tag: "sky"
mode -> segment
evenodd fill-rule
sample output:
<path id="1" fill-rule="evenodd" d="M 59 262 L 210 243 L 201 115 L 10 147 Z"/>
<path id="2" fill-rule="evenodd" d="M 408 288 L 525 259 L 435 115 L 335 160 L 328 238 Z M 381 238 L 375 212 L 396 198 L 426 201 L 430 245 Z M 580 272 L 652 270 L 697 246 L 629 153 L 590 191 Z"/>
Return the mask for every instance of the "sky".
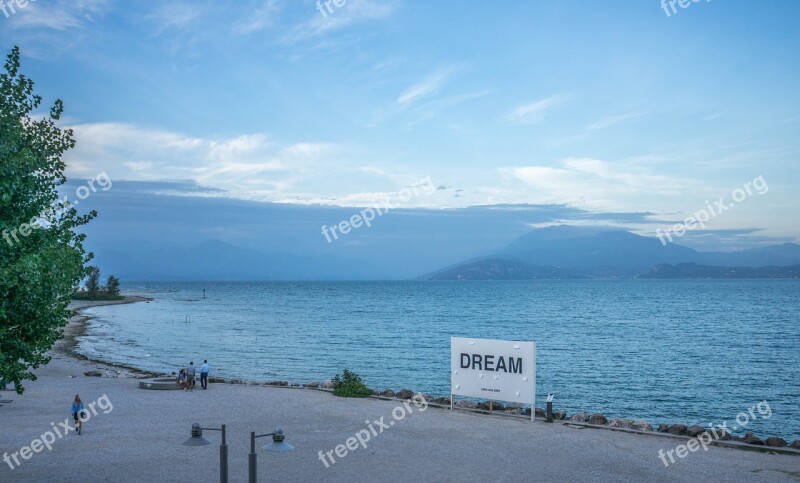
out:
<path id="1" fill-rule="evenodd" d="M 47 106 L 60 97 L 67 109 L 61 124 L 74 130 L 78 146 L 66 155 L 68 177 L 84 180 L 105 172 L 114 181 L 147 182 L 145 192 L 162 197 L 191 197 L 200 208 L 223 199 L 264 204 L 363 207 L 392 197 L 426 180 L 438 188 L 397 202 L 405 209 L 448 213 L 507 205 L 548 206 L 554 216 L 518 220 L 515 230 L 557 223 L 618 225 L 649 236 L 724 197 L 730 207 L 679 241 L 688 245 L 709 241 L 732 248 L 800 239 L 797 207 L 800 203 L 800 2 L 702 1 L 673 9 L 657 0 L 463 2 L 459 1 L 347 0 L 339 7 L 305 0 L 170 1 L 74 0 L 32 0 L 26 5 L 0 11 L 0 43 L 5 51 L 20 45 L 23 72 L 33 79 Z M 733 192 L 760 177 L 768 192 L 753 190 L 739 202 L 730 201 Z M 96 230 L 113 221 L 116 230 L 126 230 L 123 219 L 102 221 Z M 324 244 L 317 226 L 313 238 Z"/>

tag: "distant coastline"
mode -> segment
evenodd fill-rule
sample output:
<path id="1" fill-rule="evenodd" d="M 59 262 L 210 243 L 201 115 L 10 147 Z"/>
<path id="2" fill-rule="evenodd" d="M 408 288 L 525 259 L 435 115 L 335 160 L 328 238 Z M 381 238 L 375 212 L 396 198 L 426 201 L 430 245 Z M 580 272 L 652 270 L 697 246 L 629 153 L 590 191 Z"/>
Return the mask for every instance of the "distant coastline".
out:
<path id="1" fill-rule="evenodd" d="M 84 310 L 93 307 L 128 304 L 140 302 L 148 302 L 153 299 L 147 297 L 131 295 L 123 295 L 121 300 L 73 300 L 67 307 L 75 313 L 64 328 L 62 338 L 55 343 L 51 351 L 75 359 L 99 363 L 127 370 L 139 374 L 145 374 L 150 375 L 151 373 L 132 366 L 114 363 L 101 359 L 91 358 L 77 351 L 78 338 L 85 335 L 92 317 L 83 313 Z"/>

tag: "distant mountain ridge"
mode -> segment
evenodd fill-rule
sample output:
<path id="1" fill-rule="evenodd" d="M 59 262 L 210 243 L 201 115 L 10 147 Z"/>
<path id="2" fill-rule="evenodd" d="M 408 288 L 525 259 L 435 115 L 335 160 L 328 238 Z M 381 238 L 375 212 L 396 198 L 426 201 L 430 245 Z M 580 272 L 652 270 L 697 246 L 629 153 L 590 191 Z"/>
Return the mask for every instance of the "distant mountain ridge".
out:
<path id="1" fill-rule="evenodd" d="M 150 249 L 137 252 L 120 252 L 112 250 L 97 252 L 94 263 L 100 266 L 104 273 L 114 274 L 125 281 L 254 281 L 277 280 L 337 280 L 348 279 L 361 280 L 381 278 L 381 271 L 368 263 L 330 256 L 307 256 L 288 254 L 268 254 L 235 246 L 218 240 L 208 240 L 189 247 L 174 247 Z"/>
<path id="2" fill-rule="evenodd" d="M 645 237 L 620 229 L 561 225 L 534 230 L 522 236 L 495 254 L 470 260 L 444 268 L 421 278 L 431 280 L 497 280 L 551 278 L 626 278 L 649 274 L 651 279 L 658 277 L 651 272 L 655 266 L 680 266 L 688 264 L 704 268 L 690 275 L 699 277 L 700 271 L 712 279 L 714 274 L 722 275 L 731 271 L 714 270 L 715 267 L 785 267 L 800 264 L 800 245 L 790 243 L 729 253 L 717 252 L 699 252 L 693 249 L 673 244 L 664 245 L 656 238 Z M 739 273 L 766 274 L 766 271 L 741 271 Z M 689 272 L 671 271 L 675 275 Z M 775 276 L 780 270 L 772 272 Z"/>

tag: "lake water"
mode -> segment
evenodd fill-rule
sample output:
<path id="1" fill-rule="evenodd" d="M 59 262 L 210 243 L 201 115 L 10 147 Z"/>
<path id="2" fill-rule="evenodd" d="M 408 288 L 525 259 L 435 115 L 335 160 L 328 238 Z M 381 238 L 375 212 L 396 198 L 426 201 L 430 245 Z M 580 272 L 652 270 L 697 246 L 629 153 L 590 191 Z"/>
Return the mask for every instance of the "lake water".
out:
<path id="1" fill-rule="evenodd" d="M 278 379 L 301 383 L 328 379 L 346 367 L 360 374 L 368 385 L 377 389 L 406 387 L 438 396 L 449 395 L 450 336 L 537 341 L 537 400 L 541 406 L 548 392 L 555 393 L 555 407 L 571 414 L 577 411 L 601 412 L 610 417 L 644 418 L 652 423 L 733 424 L 737 414 L 765 400 L 773 413 L 768 419 L 760 414 L 745 427 L 760 436 L 779 435 L 790 441 L 800 438 L 800 282 L 791 280 L 681 281 L 566 281 L 460 282 L 348 282 L 158 283 L 129 284 L 125 290 L 153 298 L 153 302 L 92 308 L 86 312 L 96 317 L 78 349 L 91 357 L 156 371 L 176 371 L 191 359 L 197 364 L 208 358 L 217 376 L 263 381 Z"/>

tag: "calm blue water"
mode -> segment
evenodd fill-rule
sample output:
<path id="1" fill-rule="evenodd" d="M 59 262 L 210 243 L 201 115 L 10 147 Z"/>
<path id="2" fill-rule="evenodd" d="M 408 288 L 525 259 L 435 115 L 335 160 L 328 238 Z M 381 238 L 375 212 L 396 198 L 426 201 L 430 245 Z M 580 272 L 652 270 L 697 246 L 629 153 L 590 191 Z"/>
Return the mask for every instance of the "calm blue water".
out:
<path id="1" fill-rule="evenodd" d="M 556 394 L 555 407 L 574 411 L 602 412 L 610 417 L 644 418 L 651 422 L 716 423 L 727 421 L 730 428 L 737 414 L 766 399 L 773 416 L 750 422 L 746 428 L 761 436 L 779 435 L 790 441 L 800 437 L 800 282 L 787 280 L 703 281 L 626 281 L 428 282 L 362 282 L 154 283 L 128 285 L 125 289 L 154 298 L 153 302 L 94 308 L 88 312 L 98 317 L 78 347 L 86 355 L 156 371 L 174 371 L 189 361 L 207 358 L 218 375 L 254 380 L 284 379 L 299 383 L 328 379 L 346 367 L 358 372 L 372 388 L 409 388 L 437 395 L 449 395 L 449 337 L 454 336 L 537 341 L 537 400 L 542 404 L 548 391 Z M 201 300 L 204 287 L 208 298 Z"/>

